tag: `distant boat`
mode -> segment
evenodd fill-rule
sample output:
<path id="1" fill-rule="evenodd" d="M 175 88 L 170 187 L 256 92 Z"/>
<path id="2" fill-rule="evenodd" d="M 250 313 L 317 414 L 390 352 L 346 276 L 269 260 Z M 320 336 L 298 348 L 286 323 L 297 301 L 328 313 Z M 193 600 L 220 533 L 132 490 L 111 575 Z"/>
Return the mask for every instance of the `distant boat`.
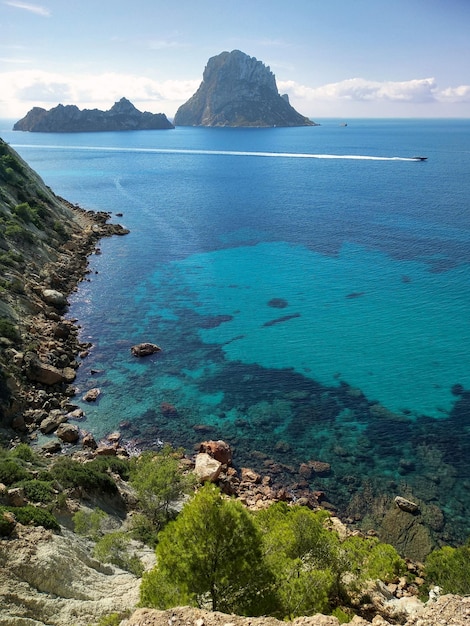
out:
<path id="1" fill-rule="evenodd" d="M 426 161 L 427 159 L 427 157 L 423 156 L 416 156 L 412 157 L 413 160 L 420 161 Z"/>
<path id="2" fill-rule="evenodd" d="M 341 123 L 340 126 L 343 127 L 347 127 L 348 124 L 345 122 L 346 123 Z"/>

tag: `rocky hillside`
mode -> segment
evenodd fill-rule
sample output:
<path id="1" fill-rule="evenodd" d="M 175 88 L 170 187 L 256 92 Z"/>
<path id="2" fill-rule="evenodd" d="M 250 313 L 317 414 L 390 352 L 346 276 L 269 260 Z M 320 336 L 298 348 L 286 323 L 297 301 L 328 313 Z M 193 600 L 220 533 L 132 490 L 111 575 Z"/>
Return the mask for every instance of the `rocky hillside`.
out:
<path id="1" fill-rule="evenodd" d="M 67 386 L 75 377 L 77 346 L 77 329 L 63 317 L 68 295 L 82 278 L 86 270 L 87 258 L 102 236 L 127 232 L 119 226 L 106 224 L 110 214 L 88 212 L 73 206 L 56 196 L 9 145 L 0 140 L 0 427 L 10 426 L 26 431 L 25 408 L 35 403 L 40 407 L 49 399 L 57 408 L 67 394 Z"/>
<path id="2" fill-rule="evenodd" d="M 230 52 L 223 52 L 209 60 L 203 74 L 203 81 L 195 94 L 178 109 L 173 123 L 178 126 L 233 126 L 237 127 L 310 126 L 315 125 L 309 119 L 301 115 L 289 104 L 288 97 L 279 95 L 274 74 L 260 61 L 237 50 Z"/>
<path id="3" fill-rule="evenodd" d="M 163 113 L 153 114 L 149 112 L 140 112 L 126 97 L 117 102 L 108 111 L 81 109 L 74 105 L 65 106 L 61 104 L 48 111 L 39 107 L 35 107 L 29 111 L 25 117 L 15 123 L 13 130 L 37 132 L 85 132 L 108 131 L 147 130 L 169 129 L 174 128 Z"/>

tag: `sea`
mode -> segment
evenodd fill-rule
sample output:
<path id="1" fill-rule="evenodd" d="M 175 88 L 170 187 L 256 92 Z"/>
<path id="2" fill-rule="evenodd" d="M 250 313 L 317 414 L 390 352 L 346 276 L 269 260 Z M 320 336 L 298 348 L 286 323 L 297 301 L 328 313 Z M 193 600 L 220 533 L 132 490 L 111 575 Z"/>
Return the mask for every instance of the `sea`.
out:
<path id="1" fill-rule="evenodd" d="M 0 135 L 36 170 L 55 193 L 84 208 L 111 212 L 111 220 L 131 229 L 127 236 L 103 239 L 89 263 L 89 272 L 71 298 L 67 315 L 80 325 L 80 339 L 93 345 L 78 371 L 75 401 L 87 415 L 80 426 L 100 438 L 117 429 L 133 449 L 157 448 L 166 441 L 192 454 L 203 439 L 221 439 L 232 445 L 235 467 L 250 466 L 287 487 L 296 483 L 317 491 L 342 514 L 358 520 L 384 496 L 400 495 L 423 502 L 444 540 L 463 541 L 470 533 L 470 119 L 354 119 L 349 121 L 322 119 L 319 126 L 292 128 L 208 128 L 178 127 L 174 130 L 62 134 L 12 132 L 12 122 L 0 122 Z M 161 352 L 139 360 L 130 353 L 132 345 L 148 341 L 160 345 Z M 300 466 L 317 461 L 329 464 L 330 472 L 299 473 Z M 97 386 L 102 391 L 97 403 L 85 403 L 83 393 Z"/>

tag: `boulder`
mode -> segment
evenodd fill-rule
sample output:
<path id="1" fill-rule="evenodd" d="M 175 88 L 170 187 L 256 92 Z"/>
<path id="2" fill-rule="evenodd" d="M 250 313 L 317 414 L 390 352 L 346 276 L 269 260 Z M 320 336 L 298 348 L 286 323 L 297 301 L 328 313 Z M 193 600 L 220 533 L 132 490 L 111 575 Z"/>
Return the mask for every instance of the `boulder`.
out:
<path id="1" fill-rule="evenodd" d="M 95 402 L 101 393 L 101 390 L 98 388 L 92 388 L 85 393 L 83 397 L 83 400 L 87 402 Z"/>
<path id="2" fill-rule="evenodd" d="M 96 450 L 98 446 L 94 437 L 91 433 L 87 433 L 83 436 L 82 443 L 83 448 L 88 448 L 92 450 Z"/>
<path id="3" fill-rule="evenodd" d="M 202 484 L 207 481 L 211 482 L 215 482 L 220 475 L 222 467 L 222 463 L 213 458 L 208 453 L 200 453 L 196 456 L 194 472 Z"/>
<path id="4" fill-rule="evenodd" d="M 256 483 L 261 483 L 261 479 L 262 480 L 260 475 L 250 468 L 242 468 L 241 471 L 241 479 L 243 482 Z"/>
<path id="5" fill-rule="evenodd" d="M 39 427 L 40 431 L 44 434 L 49 434 L 53 432 L 62 424 L 67 421 L 67 416 L 59 410 L 53 410 L 42 420 Z"/>
<path id="6" fill-rule="evenodd" d="M 419 512 L 419 505 L 405 498 L 400 496 L 396 496 L 394 501 L 398 508 L 409 513 L 415 514 Z"/>
<path id="7" fill-rule="evenodd" d="M 45 302 L 49 304 L 58 308 L 64 308 L 67 304 L 67 300 L 65 296 L 62 292 L 52 289 L 44 289 L 42 292 L 42 297 Z"/>
<path id="8" fill-rule="evenodd" d="M 131 351 L 132 354 L 137 357 L 141 357 L 148 356 L 158 352 L 162 350 L 158 345 L 148 342 L 144 342 L 139 344 L 132 346 Z"/>
<path id="9" fill-rule="evenodd" d="M 57 428 L 56 434 L 58 438 L 67 443 L 76 443 L 80 436 L 80 431 L 78 426 L 72 424 L 64 423 Z"/>
<path id="10" fill-rule="evenodd" d="M 59 383 L 66 382 L 66 378 L 64 375 L 63 371 L 49 364 L 43 362 L 33 353 L 27 353 L 25 357 L 25 369 L 28 379 L 33 382 L 37 382 L 49 386 Z"/>
<path id="11" fill-rule="evenodd" d="M 232 460 L 232 452 L 230 446 L 225 442 L 221 440 L 215 441 L 211 440 L 200 443 L 199 452 L 208 454 L 215 459 L 224 465 L 230 465 Z"/>
<path id="12" fill-rule="evenodd" d="M 9 489 L 7 493 L 9 504 L 14 507 L 18 507 L 25 506 L 27 502 L 26 496 L 23 488 L 18 487 Z"/>

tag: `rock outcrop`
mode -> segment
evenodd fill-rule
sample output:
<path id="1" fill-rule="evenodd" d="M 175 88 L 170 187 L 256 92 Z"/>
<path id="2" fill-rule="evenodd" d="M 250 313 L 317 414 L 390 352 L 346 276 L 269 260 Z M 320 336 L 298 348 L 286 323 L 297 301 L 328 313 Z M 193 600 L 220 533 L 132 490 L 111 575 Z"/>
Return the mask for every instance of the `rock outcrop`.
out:
<path id="1" fill-rule="evenodd" d="M 310 126 L 315 125 L 312 121 L 298 113 L 290 104 L 287 96 L 281 96 L 278 91 L 274 74 L 260 61 L 238 50 L 223 52 L 209 60 L 203 74 L 203 80 L 196 93 L 178 109 L 174 120 L 175 126 L 232 126 L 237 127 Z"/>
<path id="2" fill-rule="evenodd" d="M 49 110 L 38 107 L 31 109 L 24 118 L 15 123 L 13 130 L 36 132 L 83 132 L 141 130 L 151 130 L 170 129 L 174 127 L 163 113 L 154 114 L 149 112 L 140 112 L 127 98 L 122 98 L 107 111 L 103 111 L 96 109 L 87 109 L 81 110 L 75 105 L 65 105 L 60 104 Z"/>
<path id="3" fill-rule="evenodd" d="M 57 626 L 75 625 L 82 626 L 97 622 L 103 615 L 133 609 L 138 602 L 140 579 L 111 565 L 105 565 L 93 558 L 87 540 L 64 530 L 61 535 L 56 535 L 40 527 L 34 528 L 22 527 L 16 539 L 0 539 L 2 558 L 0 565 L 0 626 L 18 626 L 22 625 L 41 626 L 47 624 Z"/>

